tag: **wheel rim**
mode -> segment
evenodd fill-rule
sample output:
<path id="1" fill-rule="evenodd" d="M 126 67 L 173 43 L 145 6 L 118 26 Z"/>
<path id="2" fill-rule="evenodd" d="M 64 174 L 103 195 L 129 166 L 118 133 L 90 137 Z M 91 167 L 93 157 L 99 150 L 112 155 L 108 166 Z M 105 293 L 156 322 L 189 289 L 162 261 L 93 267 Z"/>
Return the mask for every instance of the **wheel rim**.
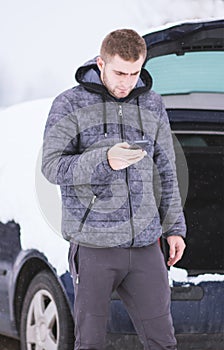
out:
<path id="1" fill-rule="evenodd" d="M 27 317 L 26 334 L 26 341 L 28 350 L 57 350 L 59 341 L 59 317 L 57 308 L 56 303 L 52 295 L 46 290 L 42 289 L 37 292 L 34 296 L 30 304 Z"/>

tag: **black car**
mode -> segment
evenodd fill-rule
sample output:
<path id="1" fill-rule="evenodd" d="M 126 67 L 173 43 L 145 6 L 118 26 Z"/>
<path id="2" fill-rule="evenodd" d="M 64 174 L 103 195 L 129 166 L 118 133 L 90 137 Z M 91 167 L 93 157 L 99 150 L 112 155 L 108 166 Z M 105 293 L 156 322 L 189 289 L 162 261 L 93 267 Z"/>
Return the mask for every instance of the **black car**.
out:
<path id="1" fill-rule="evenodd" d="M 148 51 L 145 67 L 153 77 L 153 89 L 163 96 L 171 125 L 176 155 L 177 172 L 188 229 L 186 241 L 187 248 L 181 261 L 169 271 L 172 294 L 172 313 L 177 337 L 180 349 L 220 350 L 224 348 L 224 129 L 224 20 L 184 23 L 144 35 Z M 0 224 L 0 333 L 16 338 L 21 339 L 22 349 L 26 350 L 39 349 L 72 349 L 73 326 L 72 309 L 74 298 L 71 277 L 67 271 L 60 273 L 46 252 L 34 243 L 28 250 L 23 247 L 23 235 L 25 230 L 22 223 L 14 216 L 11 221 Z M 111 301 L 111 313 L 108 322 L 108 345 L 112 349 L 128 349 L 137 349 L 141 348 L 135 330 L 122 302 L 115 293 Z M 168 250 L 166 242 L 161 239 L 161 247 L 167 260 Z M 15 108 L 6 112 L 18 118 L 18 112 Z M 40 105 L 39 114 L 48 109 L 48 105 Z M 39 134 L 33 131 L 33 137 L 41 140 L 42 130 Z M 23 157 L 18 144 L 18 154 Z M 1 132 L 7 135 L 7 128 Z M 2 162 L 0 169 L 5 167 Z M 11 184 L 5 183 L 6 187 Z"/>

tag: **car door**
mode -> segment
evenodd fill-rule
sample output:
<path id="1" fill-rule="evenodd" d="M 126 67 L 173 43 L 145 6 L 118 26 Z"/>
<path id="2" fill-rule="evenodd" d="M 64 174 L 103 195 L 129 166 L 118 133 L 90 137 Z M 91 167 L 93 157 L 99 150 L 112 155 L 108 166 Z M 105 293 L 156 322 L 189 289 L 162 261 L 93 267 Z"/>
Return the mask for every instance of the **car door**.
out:
<path id="1" fill-rule="evenodd" d="M 13 264 L 16 256 L 21 249 L 20 240 L 19 225 L 15 224 L 14 222 L 10 222 L 6 224 L 2 224 L 0 221 L 0 274 L 0 325 L 1 333 L 7 334 L 8 330 L 12 328 L 12 316 L 11 318 L 12 312 L 10 308 L 9 296 L 10 290 L 10 281 L 12 269 Z"/>

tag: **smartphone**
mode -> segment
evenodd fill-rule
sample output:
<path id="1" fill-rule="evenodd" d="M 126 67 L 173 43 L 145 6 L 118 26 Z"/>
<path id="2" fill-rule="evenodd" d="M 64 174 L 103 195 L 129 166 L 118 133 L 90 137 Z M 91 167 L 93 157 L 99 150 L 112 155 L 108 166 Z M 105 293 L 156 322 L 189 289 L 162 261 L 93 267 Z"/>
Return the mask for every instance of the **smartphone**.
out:
<path id="1" fill-rule="evenodd" d="M 141 148 L 145 149 L 143 148 L 146 147 L 149 143 L 149 141 L 147 140 L 136 140 L 132 145 L 131 143 L 130 149 L 134 149 L 132 150 Z"/>

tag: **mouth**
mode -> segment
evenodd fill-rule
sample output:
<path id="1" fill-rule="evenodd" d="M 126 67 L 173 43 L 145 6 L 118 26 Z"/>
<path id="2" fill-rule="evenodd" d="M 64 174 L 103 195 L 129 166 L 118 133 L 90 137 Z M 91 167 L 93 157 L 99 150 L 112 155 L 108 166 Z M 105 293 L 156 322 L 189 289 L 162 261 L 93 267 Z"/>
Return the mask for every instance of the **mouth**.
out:
<path id="1" fill-rule="evenodd" d="M 119 93 L 124 94 L 128 93 L 130 91 L 127 89 L 118 89 Z"/>

